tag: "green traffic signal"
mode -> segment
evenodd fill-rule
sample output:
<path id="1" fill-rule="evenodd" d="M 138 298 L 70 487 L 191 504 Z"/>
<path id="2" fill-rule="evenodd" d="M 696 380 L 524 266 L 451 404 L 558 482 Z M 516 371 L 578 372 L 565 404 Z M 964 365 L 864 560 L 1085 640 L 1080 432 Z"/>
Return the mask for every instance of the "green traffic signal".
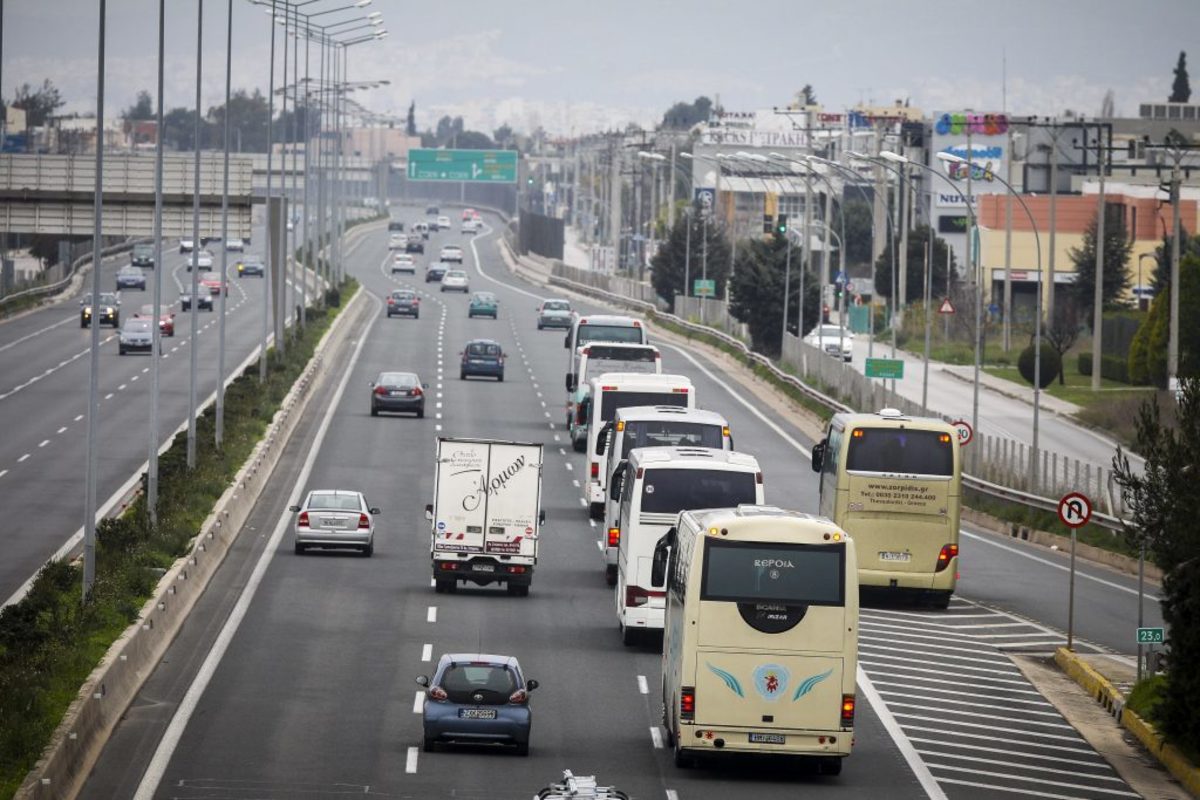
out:
<path id="1" fill-rule="evenodd" d="M 776 232 L 781 235 L 786 235 L 788 228 L 788 216 L 785 214 L 779 214 L 777 218 Z"/>

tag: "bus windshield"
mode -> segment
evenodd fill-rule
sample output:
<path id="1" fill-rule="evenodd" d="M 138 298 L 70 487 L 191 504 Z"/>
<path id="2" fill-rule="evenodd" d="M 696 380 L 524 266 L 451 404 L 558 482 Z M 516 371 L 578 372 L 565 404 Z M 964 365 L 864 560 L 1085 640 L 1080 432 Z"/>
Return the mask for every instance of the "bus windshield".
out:
<path id="1" fill-rule="evenodd" d="M 751 504 L 756 502 L 756 478 L 755 473 L 736 471 L 666 468 L 646 469 L 641 500 L 641 512 L 646 513 L 677 514 L 683 510 L 706 508 L 730 508 L 744 503 Z"/>
<path id="2" fill-rule="evenodd" d="M 667 420 L 627 422 L 623 435 L 622 448 L 619 454 L 623 458 L 630 450 L 640 447 L 669 446 L 680 446 L 724 449 L 722 426 L 718 425 Z"/>
<path id="3" fill-rule="evenodd" d="M 641 391 L 602 391 L 601 416 L 601 421 L 612 421 L 617 409 L 625 407 L 663 405 L 668 406 L 687 407 L 689 395 L 685 392 L 669 392 L 663 393 Z"/>
<path id="4" fill-rule="evenodd" d="M 701 600 L 756 603 L 765 602 L 792 605 L 844 606 L 845 582 L 845 545 L 798 545 L 727 541 L 706 537 L 701 593 Z"/>
<path id="5" fill-rule="evenodd" d="M 630 325 L 588 325 L 580 324 L 576 336 L 576 346 L 595 341 L 643 343 L 643 328 Z"/>
<path id="6" fill-rule="evenodd" d="M 851 430 L 846 469 L 852 472 L 865 472 L 931 475 L 952 477 L 954 473 L 953 444 L 949 435 L 944 432 L 895 428 L 875 428 L 865 427 Z"/>

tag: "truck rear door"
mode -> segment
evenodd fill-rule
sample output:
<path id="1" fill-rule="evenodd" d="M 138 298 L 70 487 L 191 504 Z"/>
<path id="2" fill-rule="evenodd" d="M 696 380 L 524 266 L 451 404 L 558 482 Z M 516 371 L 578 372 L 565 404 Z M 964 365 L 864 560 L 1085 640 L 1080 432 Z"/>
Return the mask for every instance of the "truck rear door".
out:
<path id="1" fill-rule="evenodd" d="M 540 501 L 542 445 L 492 443 L 485 490 L 487 511 L 486 522 L 485 551 L 490 554 L 535 558 L 537 553 L 538 524 Z"/>
<path id="2" fill-rule="evenodd" d="M 490 444 L 483 442 L 440 440 L 439 445 L 437 481 L 434 514 L 434 551 L 480 553 L 484 552 L 484 536 L 487 508 L 485 491 L 487 484 Z"/>

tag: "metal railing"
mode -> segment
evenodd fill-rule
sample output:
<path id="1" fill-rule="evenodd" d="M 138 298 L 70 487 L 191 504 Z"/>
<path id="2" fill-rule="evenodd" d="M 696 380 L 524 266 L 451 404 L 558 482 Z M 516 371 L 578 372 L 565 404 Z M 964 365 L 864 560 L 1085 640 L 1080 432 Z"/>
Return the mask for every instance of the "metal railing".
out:
<path id="1" fill-rule="evenodd" d="M 77 258 L 71 263 L 66 275 L 63 279 L 47 285 L 34 287 L 0 297 L 0 309 L 6 304 L 21 298 L 28 298 L 53 295 L 62 292 L 70 286 L 80 268 L 91 262 L 93 254 L 89 249 L 87 253 Z M 134 245 L 142 240 L 132 240 L 102 249 L 101 253 L 102 259 L 120 253 L 130 251 Z"/>

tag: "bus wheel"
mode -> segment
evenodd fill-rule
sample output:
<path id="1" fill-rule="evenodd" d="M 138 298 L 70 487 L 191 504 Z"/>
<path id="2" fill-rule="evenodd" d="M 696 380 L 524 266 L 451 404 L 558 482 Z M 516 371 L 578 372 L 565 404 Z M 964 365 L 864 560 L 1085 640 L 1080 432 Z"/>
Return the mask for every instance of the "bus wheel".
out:
<path id="1" fill-rule="evenodd" d="M 679 738 L 677 735 L 672 737 L 674 739 L 673 748 L 673 756 L 674 764 L 677 768 L 686 769 L 695 766 L 695 761 L 693 757 L 685 753 L 680 746 Z"/>
<path id="2" fill-rule="evenodd" d="M 606 565 L 605 578 L 607 586 L 615 586 L 617 582 L 617 565 Z"/>
<path id="3" fill-rule="evenodd" d="M 621 625 L 621 634 L 622 642 L 626 647 L 634 646 L 637 644 L 640 638 L 640 631 L 639 631 L 628 626 Z"/>
<path id="4" fill-rule="evenodd" d="M 587 445 L 586 438 L 581 440 L 579 439 L 572 439 L 573 450 L 580 453 L 585 452 Z"/>
<path id="5" fill-rule="evenodd" d="M 818 770 L 819 774 L 830 776 L 836 776 L 841 774 L 842 768 L 842 763 L 843 759 L 839 757 L 829 757 L 825 758 L 821 758 L 818 763 Z"/>
<path id="6" fill-rule="evenodd" d="M 437 579 L 435 582 L 435 592 L 440 593 L 453 593 L 455 589 L 455 581 L 452 579 Z"/>
<path id="7" fill-rule="evenodd" d="M 949 607 L 952 595 L 952 591 L 945 591 L 933 594 L 929 599 L 929 603 L 932 608 L 945 610 Z"/>
<path id="8" fill-rule="evenodd" d="M 601 502 L 602 503 L 589 503 L 589 509 L 590 517 L 597 520 L 604 519 L 605 504 Z"/>

